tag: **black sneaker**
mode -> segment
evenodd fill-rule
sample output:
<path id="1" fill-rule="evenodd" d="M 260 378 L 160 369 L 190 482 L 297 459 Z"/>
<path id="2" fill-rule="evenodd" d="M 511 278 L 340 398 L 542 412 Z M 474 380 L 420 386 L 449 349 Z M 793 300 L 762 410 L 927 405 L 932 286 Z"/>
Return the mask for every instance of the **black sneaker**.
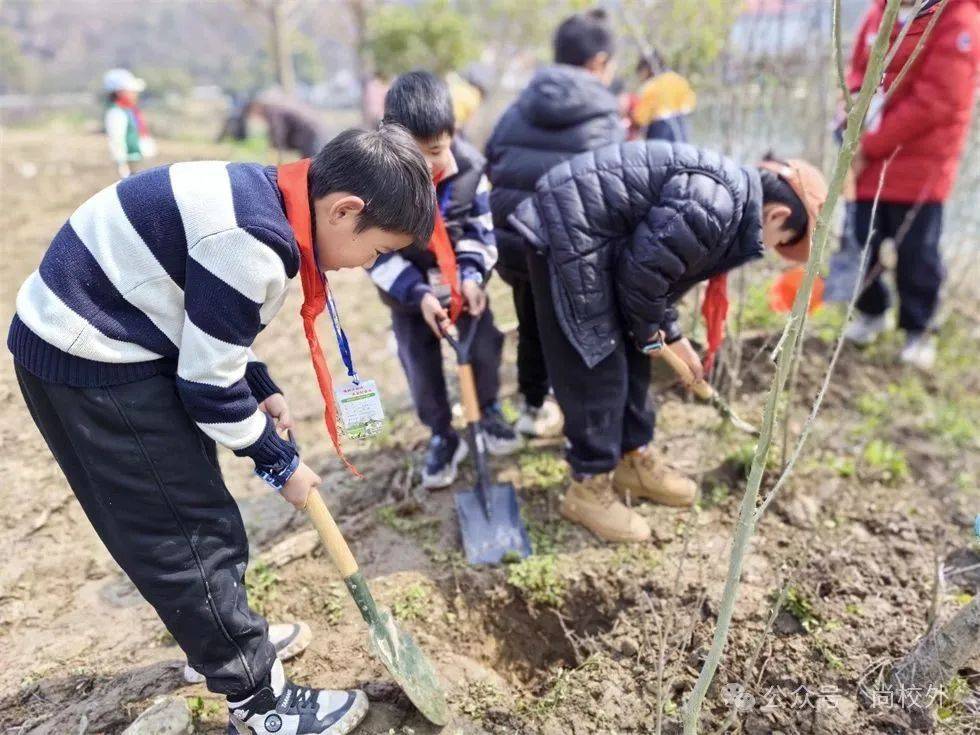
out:
<path id="1" fill-rule="evenodd" d="M 468 453 L 467 444 L 461 440 L 458 434 L 452 433 L 446 436 L 434 435 L 430 441 L 426 454 L 425 466 L 422 473 L 422 486 L 427 489 L 442 489 L 452 484 L 456 479 L 459 465 Z"/>
<path id="2" fill-rule="evenodd" d="M 481 410 L 483 415 L 480 424 L 489 453 L 496 456 L 502 456 L 511 454 L 517 451 L 521 445 L 521 439 L 514 429 L 504 418 L 498 406 L 492 405 Z"/>
<path id="3" fill-rule="evenodd" d="M 230 718 L 229 732 L 238 735 L 347 735 L 367 716 L 368 702 L 365 694 L 360 690 L 346 691 L 321 690 L 298 686 L 285 679 L 281 664 L 277 659 L 271 671 L 269 684 L 248 698 L 239 702 L 228 701 Z"/>

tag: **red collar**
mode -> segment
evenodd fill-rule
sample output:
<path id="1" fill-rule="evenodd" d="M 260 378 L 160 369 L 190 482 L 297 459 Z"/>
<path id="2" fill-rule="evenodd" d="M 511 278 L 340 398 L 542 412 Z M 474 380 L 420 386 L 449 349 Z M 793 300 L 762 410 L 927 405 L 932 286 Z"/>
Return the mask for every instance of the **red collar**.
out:
<path id="1" fill-rule="evenodd" d="M 319 389 L 324 401 L 324 421 L 336 451 L 338 455 L 354 475 L 361 476 L 357 469 L 346 459 L 341 446 L 337 424 L 337 414 L 331 375 L 316 333 L 315 320 L 325 310 L 327 302 L 327 283 L 318 267 L 314 246 L 308 183 L 308 174 L 311 162 L 309 158 L 277 167 L 277 183 L 285 204 L 285 212 L 297 242 L 300 255 L 300 272 L 303 294 L 303 304 L 300 311 Z"/>

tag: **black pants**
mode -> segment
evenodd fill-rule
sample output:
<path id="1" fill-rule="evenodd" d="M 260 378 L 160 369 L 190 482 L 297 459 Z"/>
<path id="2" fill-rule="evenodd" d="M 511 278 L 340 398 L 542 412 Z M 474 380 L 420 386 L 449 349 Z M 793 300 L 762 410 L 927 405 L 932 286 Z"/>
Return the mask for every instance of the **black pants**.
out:
<path id="1" fill-rule="evenodd" d="M 32 416 L 83 509 L 107 549 L 159 616 L 185 653 L 191 665 L 206 676 L 208 687 L 214 692 L 236 696 L 250 693 L 265 680 L 277 654 L 268 639 L 266 621 L 248 607 L 243 579 L 249 555 L 246 533 L 236 502 L 225 487 L 217 462 L 215 444 L 196 427 L 180 402 L 172 377 L 158 376 L 128 384 L 102 388 L 76 388 L 44 382 L 17 366 L 17 379 Z"/>
<path id="2" fill-rule="evenodd" d="M 408 312 L 392 308 L 392 324 L 398 347 L 398 355 L 406 375 L 415 408 L 420 419 L 435 435 L 445 435 L 451 432 L 451 413 L 443 367 L 441 344 L 418 311 Z M 492 312 L 487 308 L 479 321 L 471 352 L 471 360 L 481 409 L 497 402 L 499 390 L 499 369 L 502 352 L 503 336 L 494 324 Z M 464 315 L 459 322 L 460 329 L 466 329 L 468 317 Z"/>
<path id="3" fill-rule="evenodd" d="M 939 245 L 942 229 L 943 204 L 939 203 L 912 204 L 879 202 L 875 223 L 871 222 L 872 202 L 856 202 L 854 213 L 854 234 L 859 248 L 867 241 L 869 229 L 873 229 L 869 257 L 869 268 L 876 269 L 882 240 L 890 238 L 895 240 L 897 253 L 896 279 L 899 303 L 899 327 L 912 333 L 919 333 L 928 329 L 937 309 L 940 289 L 945 276 Z M 880 275 L 869 282 L 857 303 L 857 308 L 867 315 L 881 315 L 888 309 L 891 300 L 888 290 Z"/>
<path id="4" fill-rule="evenodd" d="M 624 453 L 648 444 L 653 438 L 655 414 L 648 400 L 650 381 L 650 358 L 637 350 L 630 340 L 624 340 L 613 353 L 593 368 L 588 368 L 560 327 L 554 309 L 547 259 L 535 253 L 529 253 L 528 260 L 540 334 L 555 395 L 565 415 L 565 435 L 568 441 L 567 458 L 574 473 L 581 474 L 597 474 L 613 470 Z"/>
<path id="5" fill-rule="evenodd" d="M 518 324 L 517 366 L 519 391 L 529 406 L 541 407 L 550 389 L 550 382 L 536 316 L 534 294 L 529 280 L 516 273 L 501 273 L 501 277 L 511 288 Z"/>

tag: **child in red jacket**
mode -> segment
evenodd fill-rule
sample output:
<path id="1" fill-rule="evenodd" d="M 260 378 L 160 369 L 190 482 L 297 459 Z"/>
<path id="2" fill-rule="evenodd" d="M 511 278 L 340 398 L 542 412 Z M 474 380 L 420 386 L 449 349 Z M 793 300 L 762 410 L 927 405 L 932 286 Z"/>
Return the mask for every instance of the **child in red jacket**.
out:
<path id="1" fill-rule="evenodd" d="M 928 370 L 935 361 L 935 340 L 929 333 L 938 304 L 940 288 L 945 274 L 939 247 L 944 203 L 952 190 L 973 107 L 980 48 L 980 0 L 949 0 L 944 9 L 937 0 L 929 0 L 915 16 L 911 15 L 915 2 L 904 0 L 901 15 L 893 31 L 893 42 L 905 24 L 912 24 L 888 69 L 863 133 L 854 166 L 857 187 L 854 226 L 855 242 L 862 246 L 872 231 L 869 269 L 880 272 L 876 266 L 882 241 L 893 238 L 898 253 L 896 279 L 900 305 L 898 327 L 906 331 L 907 341 L 901 353 L 901 361 Z M 853 342 L 867 346 L 884 330 L 890 295 L 879 275 L 868 281 L 857 303 L 859 314 L 844 335 Z M 852 91 L 860 87 L 868 63 L 869 51 L 882 20 L 886 0 L 875 0 L 857 35 L 847 82 Z M 941 14 L 919 55 L 898 87 L 893 90 L 898 76 L 919 43 L 935 12 Z M 874 223 L 870 214 L 883 167 L 890 158 Z"/>

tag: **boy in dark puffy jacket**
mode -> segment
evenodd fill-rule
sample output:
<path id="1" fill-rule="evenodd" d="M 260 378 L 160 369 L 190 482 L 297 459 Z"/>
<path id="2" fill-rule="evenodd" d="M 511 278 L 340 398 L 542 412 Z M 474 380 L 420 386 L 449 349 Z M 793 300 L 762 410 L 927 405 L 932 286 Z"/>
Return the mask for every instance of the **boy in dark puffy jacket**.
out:
<path id="1" fill-rule="evenodd" d="M 577 154 L 625 139 L 625 131 L 620 119 L 618 99 L 607 88 L 613 77 L 614 37 L 602 10 L 572 16 L 559 25 L 554 38 L 554 64 L 541 69 L 499 120 L 486 147 L 489 177 L 493 186 L 490 201 L 500 254 L 497 271 L 512 288 L 519 326 L 518 359 L 518 381 L 524 404 L 517 426 L 520 432 L 533 436 L 557 433 L 561 418 L 551 402 L 544 402 L 549 390 L 549 380 L 535 318 L 533 296 L 526 267 L 526 242 L 506 220 L 519 203 L 533 193 L 536 180 L 553 166 Z"/>
<path id="2" fill-rule="evenodd" d="M 563 515 L 610 541 L 643 541 L 651 535 L 647 522 L 619 499 L 644 498 L 670 505 L 690 505 L 695 498 L 696 484 L 672 469 L 650 449 L 655 417 L 647 402 L 651 354 L 663 348 L 674 350 L 699 378 L 704 375 L 700 359 L 680 330 L 675 303 L 694 284 L 724 273 L 762 256 L 767 247 L 791 260 L 806 261 L 818 212 L 826 196 L 826 184 L 818 170 L 802 161 L 765 161 L 757 167 L 743 167 L 716 153 L 687 145 L 650 141 L 612 145 L 576 157 L 550 170 L 537 184 L 535 195 L 520 205 L 509 221 L 531 245 L 528 265 L 544 352 L 556 397 L 565 415 L 565 433 L 573 480 L 560 508 Z"/>
<path id="3" fill-rule="evenodd" d="M 416 71 L 398 76 L 385 96 L 385 123 L 397 123 L 408 129 L 421 149 L 435 183 L 439 208 L 435 230 L 427 248 L 412 248 L 380 256 L 369 272 L 390 310 L 400 358 L 419 418 L 432 432 L 422 475 L 423 486 L 430 489 L 447 487 L 455 480 L 459 463 L 467 456 L 467 446 L 453 429 L 443 370 L 440 330 L 450 327 L 450 312 L 465 308 L 470 318 L 479 319 L 471 355 L 481 408 L 483 432 L 490 452 L 501 456 L 519 449 L 519 438 L 503 417 L 497 404 L 503 336 L 494 325 L 484 288 L 498 255 L 489 206 L 489 185 L 483 171 L 484 159 L 470 144 L 454 137 L 456 122 L 447 84 L 428 72 Z"/>

